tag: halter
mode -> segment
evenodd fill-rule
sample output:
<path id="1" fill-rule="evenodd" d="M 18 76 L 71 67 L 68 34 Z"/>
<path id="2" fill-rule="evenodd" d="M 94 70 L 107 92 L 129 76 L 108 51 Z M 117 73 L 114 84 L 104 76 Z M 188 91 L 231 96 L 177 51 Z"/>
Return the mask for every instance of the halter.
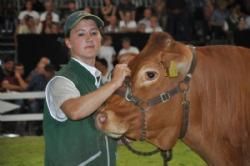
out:
<path id="1" fill-rule="evenodd" d="M 196 65 L 196 56 L 195 47 L 191 47 L 192 49 L 192 61 L 191 65 L 187 74 L 182 81 L 178 82 L 177 86 L 167 91 L 161 93 L 157 96 L 150 99 L 145 103 L 148 107 L 147 108 L 158 104 L 160 103 L 164 103 L 170 101 L 172 97 L 179 93 L 182 93 L 183 95 L 182 99 L 183 117 L 182 125 L 179 138 L 182 139 L 185 135 L 187 130 L 188 124 L 188 119 L 190 102 L 187 99 L 187 94 L 189 90 L 189 83 L 190 81 Z M 144 102 L 140 99 L 137 97 L 133 95 L 131 88 L 131 83 L 129 78 L 125 78 L 125 83 L 126 88 L 125 92 L 123 91 L 118 91 L 115 93 L 125 98 L 126 101 L 131 102 L 134 106 L 138 107 L 142 115 L 140 141 L 141 141 L 145 140 L 146 136 L 147 127 L 146 122 L 146 113 L 147 109 L 145 109 L 142 105 Z M 125 138 L 122 138 L 123 143 L 134 153 L 145 156 L 150 155 L 152 155 L 162 150 L 156 149 L 151 152 L 141 152 L 134 149 L 129 145 Z M 171 158 L 171 150 L 166 150 L 168 151 L 162 151 L 162 153 L 164 160 L 164 166 Z"/>

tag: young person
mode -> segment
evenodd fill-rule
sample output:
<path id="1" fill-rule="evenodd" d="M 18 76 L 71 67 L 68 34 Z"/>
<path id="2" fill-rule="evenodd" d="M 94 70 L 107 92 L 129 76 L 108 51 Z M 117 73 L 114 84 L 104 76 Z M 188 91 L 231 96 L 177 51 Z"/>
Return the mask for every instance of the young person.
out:
<path id="1" fill-rule="evenodd" d="M 71 60 L 59 71 L 55 77 L 51 79 L 46 88 L 46 101 L 44 113 L 45 158 L 45 165 L 76 166 L 82 166 L 86 165 L 91 166 L 111 166 L 115 165 L 115 160 L 116 142 L 99 131 L 95 128 L 94 115 L 95 112 L 113 92 L 121 86 L 126 76 L 130 76 L 130 71 L 126 64 L 122 64 L 116 65 L 113 72 L 113 77 L 111 81 L 100 87 L 100 80 L 101 72 L 95 68 L 95 59 L 101 45 L 102 36 L 101 35 L 101 29 L 104 25 L 103 21 L 97 16 L 81 11 L 77 11 L 68 16 L 64 26 L 65 42 L 71 53 Z"/>

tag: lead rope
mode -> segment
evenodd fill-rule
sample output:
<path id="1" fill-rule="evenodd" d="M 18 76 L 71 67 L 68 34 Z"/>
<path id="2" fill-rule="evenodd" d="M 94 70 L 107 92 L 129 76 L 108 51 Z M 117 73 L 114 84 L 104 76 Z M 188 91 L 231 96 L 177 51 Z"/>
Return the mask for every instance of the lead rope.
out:
<path id="1" fill-rule="evenodd" d="M 161 151 L 161 155 L 163 159 L 163 166 L 168 166 L 168 162 L 172 159 L 172 149 L 164 151 Z"/>

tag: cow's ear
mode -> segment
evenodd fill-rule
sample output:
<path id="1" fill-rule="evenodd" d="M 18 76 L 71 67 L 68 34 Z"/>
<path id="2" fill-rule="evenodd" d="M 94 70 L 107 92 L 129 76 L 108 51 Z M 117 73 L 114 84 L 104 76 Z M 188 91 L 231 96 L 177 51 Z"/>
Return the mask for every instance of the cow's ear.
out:
<path id="1" fill-rule="evenodd" d="M 161 59 L 162 63 L 163 61 L 164 66 L 166 69 L 166 76 L 173 78 L 177 77 L 180 75 L 185 75 L 187 74 L 191 64 L 192 58 L 192 54 L 190 50 L 185 45 L 181 46 L 186 48 L 182 48 L 183 50 L 176 52 L 178 51 L 170 52 L 168 51 L 163 53 Z M 177 43 L 173 44 L 176 45 L 176 44 Z M 174 47 L 176 47 L 175 45 Z M 179 48 L 178 50 L 180 50 Z"/>

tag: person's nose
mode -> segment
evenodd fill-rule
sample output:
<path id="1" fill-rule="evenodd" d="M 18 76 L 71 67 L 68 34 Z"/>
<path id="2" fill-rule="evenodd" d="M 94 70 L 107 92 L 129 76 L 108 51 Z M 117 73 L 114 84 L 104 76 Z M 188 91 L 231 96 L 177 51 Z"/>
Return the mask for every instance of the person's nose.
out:
<path id="1" fill-rule="evenodd" d="M 92 41 L 92 37 L 91 34 L 88 33 L 86 36 L 86 40 L 87 42 L 91 42 Z"/>

